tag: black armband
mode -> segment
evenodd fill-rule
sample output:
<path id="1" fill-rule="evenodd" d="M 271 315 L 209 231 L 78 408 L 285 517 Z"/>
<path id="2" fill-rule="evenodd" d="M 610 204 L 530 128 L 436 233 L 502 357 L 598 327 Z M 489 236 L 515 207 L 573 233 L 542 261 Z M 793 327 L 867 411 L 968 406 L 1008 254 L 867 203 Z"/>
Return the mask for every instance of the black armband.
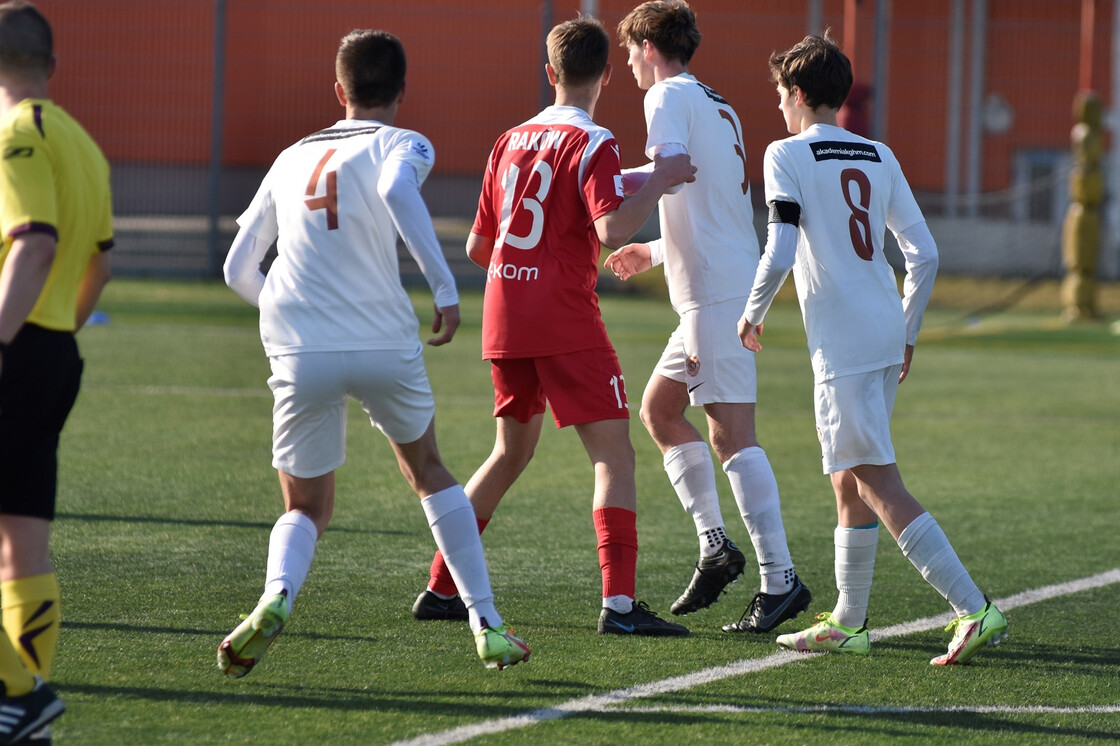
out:
<path id="1" fill-rule="evenodd" d="M 769 211 L 768 223 L 783 223 L 790 224 L 796 227 L 799 223 L 801 210 L 800 206 L 794 202 L 773 200 L 768 203 Z"/>

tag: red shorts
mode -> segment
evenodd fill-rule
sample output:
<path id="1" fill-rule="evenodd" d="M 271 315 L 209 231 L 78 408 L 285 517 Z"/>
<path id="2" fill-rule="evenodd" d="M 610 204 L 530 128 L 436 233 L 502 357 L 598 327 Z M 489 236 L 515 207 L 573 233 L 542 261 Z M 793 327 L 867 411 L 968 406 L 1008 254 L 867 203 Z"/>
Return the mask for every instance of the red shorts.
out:
<path id="1" fill-rule="evenodd" d="M 532 417 L 545 411 L 546 401 L 551 406 L 556 426 L 561 427 L 613 419 L 630 419 L 624 380 L 616 353 L 611 347 L 553 356 L 532 358 L 505 358 L 491 359 L 491 370 L 495 391 L 494 417 L 508 416 L 526 424 Z"/>

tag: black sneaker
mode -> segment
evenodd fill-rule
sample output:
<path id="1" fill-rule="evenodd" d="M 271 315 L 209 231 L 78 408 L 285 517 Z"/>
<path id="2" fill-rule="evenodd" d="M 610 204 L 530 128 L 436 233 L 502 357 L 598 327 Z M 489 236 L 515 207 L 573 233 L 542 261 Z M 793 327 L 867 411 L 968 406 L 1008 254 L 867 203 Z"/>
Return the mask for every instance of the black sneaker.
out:
<path id="1" fill-rule="evenodd" d="M 412 609 L 412 616 L 418 620 L 446 620 L 467 621 L 469 617 L 467 609 L 461 597 L 457 595 L 450 599 L 443 599 L 427 589 L 417 597 Z"/>
<path id="2" fill-rule="evenodd" d="M 632 610 L 625 615 L 607 608 L 602 609 L 598 623 L 598 633 L 603 634 L 626 634 L 650 636 L 686 636 L 690 634 L 689 628 L 661 619 L 645 602 L 635 601 Z"/>
<path id="3" fill-rule="evenodd" d="M 755 595 L 738 622 L 722 626 L 724 632 L 741 632 L 764 633 L 770 631 L 784 621 L 793 619 L 800 613 L 808 609 L 812 597 L 810 591 L 795 574 L 792 590 L 784 594 L 769 594 L 760 592 Z"/>
<path id="4" fill-rule="evenodd" d="M 36 676 L 33 691 L 18 697 L 0 697 L 0 746 L 19 742 L 33 732 L 39 730 L 62 714 L 65 708 L 63 703 L 40 677 Z"/>
<path id="5" fill-rule="evenodd" d="M 725 539 L 718 553 L 709 557 L 703 557 L 696 563 L 694 573 L 690 583 L 683 594 L 671 605 L 670 612 L 675 615 L 688 614 L 708 607 L 715 602 L 728 585 L 736 581 L 743 572 L 746 565 L 746 557 L 731 540 Z"/>

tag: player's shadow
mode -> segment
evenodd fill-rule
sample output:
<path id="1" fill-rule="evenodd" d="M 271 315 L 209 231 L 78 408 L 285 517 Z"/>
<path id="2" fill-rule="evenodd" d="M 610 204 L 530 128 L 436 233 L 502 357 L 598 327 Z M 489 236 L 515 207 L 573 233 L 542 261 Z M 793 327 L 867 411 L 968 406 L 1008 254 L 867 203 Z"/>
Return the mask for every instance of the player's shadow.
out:
<path id="1" fill-rule="evenodd" d="M 126 634 L 147 635 L 157 634 L 164 635 L 194 635 L 213 638 L 222 638 L 229 632 L 228 628 L 216 629 L 204 629 L 166 626 L 142 625 L 95 622 L 80 622 L 63 620 L 61 624 L 63 629 L 109 632 Z M 338 635 L 292 630 L 288 627 L 284 633 L 284 638 L 301 638 L 320 641 L 336 641 L 369 643 L 380 641 L 377 637 L 354 635 Z"/>
<path id="2" fill-rule="evenodd" d="M 449 702 L 443 695 L 450 694 L 443 690 L 437 697 L 430 691 L 391 690 L 372 691 L 365 689 L 289 687 L 251 682 L 250 686 L 223 680 L 216 687 L 205 690 L 191 690 L 151 687 L 128 687 L 68 682 L 56 678 L 51 684 L 64 699 L 69 694 L 83 694 L 97 697 L 237 708 L 240 713 L 246 705 L 290 708 L 294 710 L 379 711 L 390 713 L 416 713 L 440 718 L 462 716 L 477 721 L 523 714 L 539 702 L 539 695 L 524 686 L 512 685 L 508 688 L 483 692 L 464 690 L 462 702 Z"/>
<path id="3" fill-rule="evenodd" d="M 58 513 L 55 520 L 67 520 L 85 522 L 131 523 L 207 527 L 256 529 L 271 530 L 275 522 L 236 521 L 212 519 L 151 516 L 129 516 L 77 513 Z M 329 529 L 331 534 L 344 533 L 366 535 L 390 535 L 397 536 L 420 535 L 416 532 L 339 526 L 332 524 Z"/>
<path id="4" fill-rule="evenodd" d="M 1008 641 L 986 649 L 983 653 L 966 666 L 984 667 L 993 665 L 1028 664 L 1033 667 L 1052 667 L 1056 671 L 1060 669 L 1071 669 L 1080 673 L 1097 672 L 1112 679 L 1120 668 L 1120 647 L 1102 647 L 1083 649 L 1054 645 L 1033 641 L 1026 645 L 1012 637 Z M 932 657 L 940 654 L 945 646 L 935 643 L 927 644 L 917 640 L 892 639 L 888 641 L 878 641 L 875 648 L 916 651 L 914 655 Z"/>

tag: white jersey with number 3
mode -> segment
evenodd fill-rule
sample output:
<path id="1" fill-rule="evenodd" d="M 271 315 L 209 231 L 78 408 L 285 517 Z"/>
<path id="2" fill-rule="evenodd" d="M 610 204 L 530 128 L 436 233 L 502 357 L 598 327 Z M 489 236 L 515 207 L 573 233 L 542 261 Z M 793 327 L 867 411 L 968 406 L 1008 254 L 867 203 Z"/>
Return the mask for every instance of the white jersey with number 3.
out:
<path id="1" fill-rule="evenodd" d="M 238 220 L 241 227 L 267 243 L 278 239 L 278 257 L 271 266 L 259 298 L 261 335 L 268 356 L 299 352 L 386 349 L 412 349 L 418 346 L 418 323 L 408 296 L 400 284 L 397 249 L 397 227 L 385 201 L 386 181 L 404 174 L 422 184 L 434 162 L 432 143 L 418 133 L 372 121 L 344 120 L 305 138 L 280 153 L 247 210 Z M 426 271 L 440 307 L 458 302 L 454 283 L 440 255 Z"/>
<path id="2" fill-rule="evenodd" d="M 886 145 L 863 138 L 836 126 L 816 124 L 800 134 L 770 144 L 764 158 L 766 201 L 793 202 L 800 206 L 800 229 L 794 272 L 816 381 L 868 371 L 902 363 L 906 342 L 905 320 L 895 274 L 883 253 L 886 227 L 897 234 L 925 220 L 893 153 Z"/>
<path id="3" fill-rule="evenodd" d="M 661 234 L 665 251 L 665 274 L 673 307 L 680 313 L 701 306 L 748 295 L 760 254 L 754 226 L 740 121 L 728 102 L 687 72 L 656 83 L 645 93 L 644 106 L 648 132 L 645 153 L 651 159 L 666 146 L 681 145 L 697 169 L 696 182 L 685 184 L 679 192 L 664 195 L 659 202 Z"/>

